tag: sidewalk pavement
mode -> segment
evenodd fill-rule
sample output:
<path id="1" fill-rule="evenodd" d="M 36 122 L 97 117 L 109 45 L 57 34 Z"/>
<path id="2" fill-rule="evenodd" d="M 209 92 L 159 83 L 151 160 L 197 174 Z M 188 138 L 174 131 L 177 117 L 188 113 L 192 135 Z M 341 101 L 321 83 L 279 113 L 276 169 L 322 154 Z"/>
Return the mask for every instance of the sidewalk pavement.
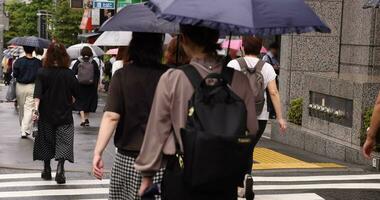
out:
<path id="1" fill-rule="evenodd" d="M 321 171 L 325 170 L 334 171 L 363 171 L 361 166 L 353 165 L 326 158 L 318 155 L 300 150 L 289 146 L 274 142 L 270 140 L 270 135 L 280 133 L 269 133 L 270 126 L 255 151 L 254 157 L 255 163 L 253 167 L 256 173 L 274 172 L 284 170 L 297 172 L 305 170 L 310 171 Z M 33 140 L 30 136 L 28 139 L 20 139 L 20 131 L 17 114 L 15 110 L 12 102 L 3 102 L 7 88 L 0 85 L 0 168 L 23 169 L 41 169 L 42 162 L 32 160 Z M 67 165 L 67 170 L 76 171 L 90 172 L 92 168 L 92 158 L 104 105 L 105 94 L 100 95 L 97 113 L 91 114 L 90 119 L 91 127 L 83 128 L 79 126 L 80 119 L 78 113 L 73 113 L 75 124 L 75 143 L 74 141 L 75 163 Z M 113 145 L 113 140 L 111 140 L 104 154 L 103 158 L 105 162 L 106 170 L 110 170 L 112 166 L 115 149 Z"/>
<path id="2" fill-rule="evenodd" d="M 5 96 L 7 88 L 8 87 L 0 86 L 0 168 L 23 169 L 41 169 L 42 165 L 42 161 L 33 161 L 33 145 L 34 141 L 31 136 L 27 139 L 21 139 L 20 128 L 18 120 L 18 116 L 13 102 L 5 102 Z M 96 141 L 104 104 L 104 97 L 100 97 L 98 109 L 96 113 L 90 115 L 90 127 L 86 128 L 79 127 L 80 120 L 79 116 L 75 111 L 73 115 L 75 123 L 74 156 L 75 163 L 66 165 L 67 171 L 82 171 L 89 172 L 92 168 L 92 162 L 93 152 Z M 103 156 L 103 157 L 107 171 L 111 169 L 115 152 L 115 148 L 113 145 L 112 139 Z"/>

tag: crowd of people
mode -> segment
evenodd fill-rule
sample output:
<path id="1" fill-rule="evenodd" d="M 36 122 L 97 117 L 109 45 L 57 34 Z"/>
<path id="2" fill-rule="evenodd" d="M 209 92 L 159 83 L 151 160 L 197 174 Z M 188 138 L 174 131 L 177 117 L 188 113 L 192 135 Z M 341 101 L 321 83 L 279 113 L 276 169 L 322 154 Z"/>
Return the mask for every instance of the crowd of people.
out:
<path id="1" fill-rule="evenodd" d="M 108 95 L 93 157 L 93 173 L 96 178 L 103 179 L 105 168 L 102 155 L 112 136 L 117 150 L 112 168 L 109 199 L 139 199 L 143 196 L 156 195 L 156 199 L 177 199 L 184 194 L 189 199 L 233 199 L 238 195 L 247 199 L 253 199 L 251 168 L 253 163 L 252 156 L 255 147 L 263 133 L 271 116 L 271 107 L 283 133 L 286 129 L 286 123 L 282 115 L 281 103 L 278 89 L 277 76 L 279 72 L 279 63 L 276 57 L 276 46 L 272 46 L 262 61 L 260 53 L 263 43 L 262 39 L 252 36 L 243 36 L 243 55 L 235 60 L 228 60 L 226 56 L 219 55 L 220 46 L 217 42 L 219 37 L 218 31 L 207 28 L 182 25 L 180 34 L 164 47 L 163 42 L 164 35 L 156 33 L 134 33 L 129 46 L 119 48 L 118 55 L 110 61 L 111 65 L 104 72 L 104 76 L 109 76 Z M 92 50 L 88 47 L 83 47 L 80 57 L 72 62 L 63 44 L 54 42 L 48 48 L 43 57 L 37 58 L 33 54 L 36 48 L 23 46 L 26 55 L 13 61 L 11 73 L 17 83 L 16 89 L 21 131 L 21 138 L 27 138 L 33 131 L 33 124 L 38 121 L 38 132 L 35 136 L 33 159 L 45 162 L 41 177 L 45 180 L 52 180 L 51 159 L 58 161 L 55 179 L 58 184 L 66 183 L 64 165 L 65 161 L 74 162 L 74 128 L 73 111 L 80 112 L 80 126 L 85 127 L 90 126 L 89 113 L 96 112 L 98 101 L 98 87 L 101 82 L 101 68 L 93 56 Z M 227 116 L 231 124 L 227 121 L 224 128 L 233 130 L 250 141 L 245 147 L 244 159 L 247 163 L 239 168 L 239 182 L 231 179 L 214 190 L 189 189 L 186 183 L 181 184 L 168 175 L 177 173 L 177 163 L 181 163 L 183 158 L 178 152 L 186 152 L 185 129 L 190 126 L 194 108 L 189 106 L 191 99 L 197 98 L 197 93 L 211 99 L 204 106 L 213 104 L 223 98 L 230 99 L 221 103 L 226 107 L 222 113 L 233 104 L 240 111 L 241 117 Z M 239 132 L 232 128 L 237 124 L 243 128 Z M 161 197 L 155 190 L 161 184 Z M 193 78 L 200 80 L 200 85 L 194 84 Z M 202 86 L 206 88 L 202 93 L 198 87 Z M 214 89 L 218 87 L 223 88 L 223 92 Z M 185 163 L 192 162 L 185 157 Z M 203 95 L 210 91 L 215 91 L 210 94 Z"/>

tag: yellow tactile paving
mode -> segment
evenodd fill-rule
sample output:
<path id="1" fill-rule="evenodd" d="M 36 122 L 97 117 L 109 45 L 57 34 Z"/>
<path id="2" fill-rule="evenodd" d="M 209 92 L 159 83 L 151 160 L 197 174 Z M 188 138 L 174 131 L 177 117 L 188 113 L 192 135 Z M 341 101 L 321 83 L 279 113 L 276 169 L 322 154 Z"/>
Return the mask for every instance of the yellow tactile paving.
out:
<path id="1" fill-rule="evenodd" d="M 276 169 L 308 169 L 329 168 L 344 168 L 344 166 L 333 163 L 310 163 L 291 157 L 272 150 L 266 148 L 260 147 L 256 148 L 255 147 L 254 158 L 255 162 L 258 162 L 253 165 L 253 169 L 255 170 Z"/>

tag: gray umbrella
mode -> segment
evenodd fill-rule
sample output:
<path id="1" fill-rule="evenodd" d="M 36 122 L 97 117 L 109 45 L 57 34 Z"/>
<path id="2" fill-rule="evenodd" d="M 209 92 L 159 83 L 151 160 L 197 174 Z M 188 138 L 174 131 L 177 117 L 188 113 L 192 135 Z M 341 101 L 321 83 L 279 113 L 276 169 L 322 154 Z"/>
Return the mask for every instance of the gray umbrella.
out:
<path id="1" fill-rule="evenodd" d="M 117 14 L 107 21 L 101 26 L 100 31 L 126 31 L 139 32 L 160 33 L 179 33 L 179 25 L 175 23 L 169 22 L 163 19 L 158 19 L 154 13 L 147 7 L 141 3 L 139 4 L 132 4 L 127 6 L 120 10 Z"/>
<path id="2" fill-rule="evenodd" d="M 29 46 L 39 48 L 48 48 L 51 42 L 49 40 L 33 36 L 27 36 L 23 37 L 18 37 L 14 38 L 7 43 L 10 44 L 21 46 Z"/>
<path id="3" fill-rule="evenodd" d="M 364 9 L 371 8 L 379 8 L 380 4 L 380 0 L 369 0 L 363 7 Z"/>

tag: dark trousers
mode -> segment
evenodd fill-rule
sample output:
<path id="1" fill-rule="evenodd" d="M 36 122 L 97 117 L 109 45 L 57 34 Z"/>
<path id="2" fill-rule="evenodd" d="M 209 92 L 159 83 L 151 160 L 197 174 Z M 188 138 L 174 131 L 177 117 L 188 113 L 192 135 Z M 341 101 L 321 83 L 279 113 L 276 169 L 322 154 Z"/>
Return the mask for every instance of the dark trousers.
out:
<path id="1" fill-rule="evenodd" d="M 268 121 L 266 120 L 258 120 L 258 125 L 259 125 L 257 134 L 255 139 L 252 144 L 252 148 L 250 152 L 252 152 L 251 156 L 249 157 L 252 158 L 253 158 L 254 149 L 257 144 L 262 136 L 266 128 L 267 124 Z M 250 168 L 247 172 L 247 174 L 251 174 L 252 169 Z M 251 166 L 253 165 L 253 159 L 251 159 L 250 167 Z"/>
<path id="2" fill-rule="evenodd" d="M 268 121 L 266 120 L 258 120 L 258 126 L 259 124 L 258 129 L 257 135 L 256 137 L 253 144 L 254 146 L 255 147 L 261 138 L 266 128 L 267 124 Z"/>

